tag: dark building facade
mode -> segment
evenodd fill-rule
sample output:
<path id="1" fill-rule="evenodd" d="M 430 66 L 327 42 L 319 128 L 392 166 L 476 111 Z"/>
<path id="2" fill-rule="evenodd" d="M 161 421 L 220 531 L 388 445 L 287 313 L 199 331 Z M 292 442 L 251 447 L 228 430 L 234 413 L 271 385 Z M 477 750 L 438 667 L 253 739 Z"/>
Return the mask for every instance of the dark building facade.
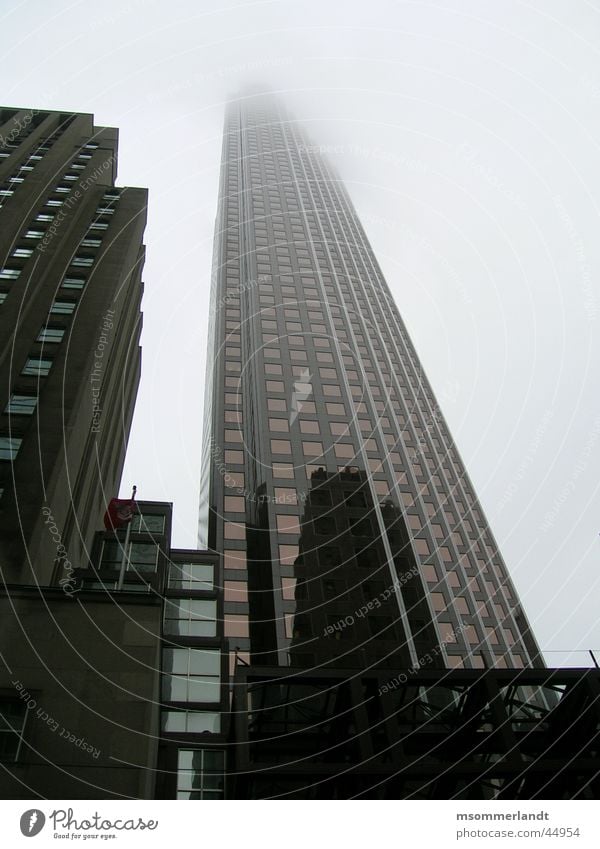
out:
<path id="1" fill-rule="evenodd" d="M 49 585 L 70 578 L 72 569 L 88 556 L 93 534 L 100 522 L 107 500 L 118 491 L 140 374 L 141 275 L 144 258 L 143 234 L 146 218 L 147 190 L 115 187 L 118 130 L 94 125 L 92 115 L 3 108 L 0 112 L 0 454 L 0 557 L 3 579 L 8 583 Z"/>
<path id="2" fill-rule="evenodd" d="M 229 707 L 226 664 L 228 653 L 223 642 L 222 579 L 220 558 L 212 552 L 171 549 L 171 504 L 141 501 L 129 531 L 96 531 L 87 562 L 75 571 L 75 585 L 67 591 L 58 587 L 9 586 L 0 592 L 2 652 L 6 662 L 0 670 L 0 798 L 143 798 L 216 799 L 224 797 L 226 738 Z M 119 590 L 119 573 L 124 566 L 124 582 Z"/>

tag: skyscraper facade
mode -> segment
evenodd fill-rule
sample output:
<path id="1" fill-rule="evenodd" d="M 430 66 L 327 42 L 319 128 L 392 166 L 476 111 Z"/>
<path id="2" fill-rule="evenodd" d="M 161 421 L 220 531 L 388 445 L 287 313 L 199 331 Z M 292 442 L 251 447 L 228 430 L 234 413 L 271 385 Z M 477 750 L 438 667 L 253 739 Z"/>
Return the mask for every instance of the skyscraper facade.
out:
<path id="1" fill-rule="evenodd" d="M 258 663 L 314 669 L 324 666 L 405 668 L 419 666 L 426 655 L 432 668 L 519 668 L 543 665 L 524 613 L 481 506 L 344 184 L 329 163 L 274 97 L 243 98 L 231 104 L 226 115 L 214 253 L 201 504 L 201 540 L 225 555 L 225 634 L 242 656 Z"/>
<path id="2" fill-rule="evenodd" d="M 101 520 L 107 501 L 118 491 L 140 374 L 141 301 L 147 190 L 116 188 L 118 130 L 94 125 L 93 115 L 4 108 L 0 112 L 0 382 L 0 512 L 2 519 L 0 550 L 4 582 L 18 584 L 70 584 L 73 570 L 88 559 L 93 535 Z"/>

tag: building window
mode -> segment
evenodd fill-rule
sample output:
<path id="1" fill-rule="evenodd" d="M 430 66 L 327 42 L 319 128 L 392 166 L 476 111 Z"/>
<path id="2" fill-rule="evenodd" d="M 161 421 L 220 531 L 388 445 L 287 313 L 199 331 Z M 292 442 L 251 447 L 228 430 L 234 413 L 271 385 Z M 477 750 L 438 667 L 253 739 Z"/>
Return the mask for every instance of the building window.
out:
<path id="1" fill-rule="evenodd" d="M 218 734 L 221 730 L 220 715 L 219 713 L 205 711 L 163 711 L 161 718 L 161 727 L 164 732 L 171 733 L 202 733 L 206 732 Z"/>
<path id="2" fill-rule="evenodd" d="M 153 543 L 146 543 L 132 542 L 129 546 L 127 561 L 127 569 L 133 571 L 151 573 L 156 571 L 159 547 Z M 108 569 L 120 569 L 124 550 L 123 545 L 119 540 L 108 539 L 104 541 L 101 559 L 101 568 Z"/>
<path id="3" fill-rule="evenodd" d="M 141 572 L 155 572 L 157 567 L 158 555 L 159 550 L 157 544 L 132 542 L 130 545 L 130 551 L 128 569 Z"/>
<path id="4" fill-rule="evenodd" d="M 435 592 L 431 592 L 431 601 L 435 611 L 440 612 L 446 610 L 447 604 L 444 595 L 441 593 Z"/>
<path id="5" fill-rule="evenodd" d="M 271 440 L 270 443 L 271 448 L 271 452 L 275 454 L 291 454 L 291 443 L 286 440 Z"/>
<path id="6" fill-rule="evenodd" d="M 231 614 L 226 614 L 224 620 L 224 635 L 227 637 L 241 637 L 245 638 L 249 637 L 249 622 L 247 616 Z"/>
<path id="7" fill-rule="evenodd" d="M 245 511 L 246 505 L 244 497 L 240 496 L 227 496 L 227 494 L 224 498 L 224 508 L 225 512 L 229 512 L 244 513 Z"/>
<path id="8" fill-rule="evenodd" d="M 0 460 L 7 460 L 11 461 L 15 459 L 21 446 L 22 442 L 21 438 L 14 437 L 0 436 Z"/>
<path id="9" fill-rule="evenodd" d="M 22 372 L 23 375 L 30 375 L 38 377 L 47 376 L 52 365 L 53 360 L 39 357 L 29 357 L 26 362 Z"/>
<path id="10" fill-rule="evenodd" d="M 243 464 L 244 460 L 244 455 L 242 451 L 232 450 L 226 449 L 224 453 L 225 457 L 225 462 L 229 464 Z"/>
<path id="11" fill-rule="evenodd" d="M 81 278 L 72 276 L 66 276 L 63 280 L 62 284 L 62 288 L 75 289 L 79 290 L 84 288 L 86 282 L 85 278 Z"/>
<path id="12" fill-rule="evenodd" d="M 23 700 L 1 698 L 0 703 L 0 761 L 8 761 L 13 762 L 18 761 L 27 714 L 26 706 Z"/>
<path id="13" fill-rule="evenodd" d="M 207 563 L 198 563 L 176 564 L 172 563 L 170 567 L 169 572 L 169 588 L 195 591 L 212 591 L 214 587 L 214 568 L 213 564 Z"/>
<path id="14" fill-rule="evenodd" d="M 224 583 L 224 597 L 225 601 L 240 602 L 248 602 L 248 584 L 244 581 L 238 581 L 226 580 Z"/>
<path id="15" fill-rule="evenodd" d="M 300 429 L 301 433 L 318 434 L 320 433 L 319 423 L 317 421 L 301 420 L 300 423 Z"/>
<path id="16" fill-rule="evenodd" d="M 245 570 L 247 566 L 246 553 L 245 551 L 232 549 L 224 549 L 224 569 L 238 569 Z"/>
<path id="17" fill-rule="evenodd" d="M 295 515 L 286 515 L 278 514 L 276 518 L 277 528 L 278 533 L 289 534 L 299 534 L 300 532 L 299 517 Z"/>
<path id="18" fill-rule="evenodd" d="M 299 553 L 299 547 L 296 545 L 279 545 L 279 558 L 281 565 L 294 565 Z"/>
<path id="19" fill-rule="evenodd" d="M 298 503 L 297 492 L 295 488 L 287 487 L 275 487 L 274 493 L 275 495 L 275 503 L 280 504 L 296 505 Z"/>
<path id="20" fill-rule="evenodd" d="M 304 456 L 317 457 L 323 455 L 323 447 L 322 443 L 318 442 L 303 442 L 302 444 Z"/>
<path id="21" fill-rule="evenodd" d="M 189 648 L 165 648 L 163 652 L 163 677 L 162 694 L 163 698 L 171 701 L 188 702 L 200 702 L 215 703 L 220 701 L 220 677 L 221 663 L 220 652 L 216 650 Z"/>
<path id="22" fill-rule="evenodd" d="M 31 415 L 34 413 L 37 403 L 37 396 L 33 396 L 12 394 L 7 405 L 6 406 L 4 412 L 9 414 L 24 415 Z"/>
<path id="23" fill-rule="evenodd" d="M 193 800 L 200 799 L 224 799 L 224 780 L 225 758 L 224 751 L 215 749 L 179 749 L 178 754 L 177 785 L 177 799 Z"/>
<path id="24" fill-rule="evenodd" d="M 224 537 L 227 539 L 244 540 L 246 535 L 244 523 L 224 522 Z"/>
<path id="25" fill-rule="evenodd" d="M 131 531 L 138 533 L 153 533 L 160 534 L 164 533 L 165 518 L 164 515 L 158 514 L 144 514 L 138 513 L 133 516 L 131 523 Z"/>
<path id="26" fill-rule="evenodd" d="M 73 313 L 76 305 L 75 302 L 69 301 L 56 301 L 52 304 L 51 311 L 50 309 L 51 314 L 70 315 Z"/>
<path id="27" fill-rule="evenodd" d="M 290 463 L 274 462 L 272 465 L 272 469 L 273 477 L 283 479 L 294 479 L 294 466 Z"/>
<path id="28" fill-rule="evenodd" d="M 186 598 L 184 599 L 165 599 L 164 628 L 165 634 L 194 637 L 216 637 L 216 599 L 192 599 Z"/>
<path id="29" fill-rule="evenodd" d="M 245 484 L 245 477 L 244 473 L 240 472 L 233 472 L 229 471 L 226 475 L 224 479 L 224 483 L 227 488 L 232 489 L 243 489 Z"/>
<path id="30" fill-rule="evenodd" d="M 40 330 L 36 341 L 44 343 L 57 343 L 61 342 L 64 336 L 65 331 L 63 328 L 45 327 Z"/>
<path id="31" fill-rule="evenodd" d="M 295 600 L 296 580 L 295 578 L 290 578 L 282 577 L 281 581 L 282 583 L 282 595 L 283 599 L 288 600 Z"/>

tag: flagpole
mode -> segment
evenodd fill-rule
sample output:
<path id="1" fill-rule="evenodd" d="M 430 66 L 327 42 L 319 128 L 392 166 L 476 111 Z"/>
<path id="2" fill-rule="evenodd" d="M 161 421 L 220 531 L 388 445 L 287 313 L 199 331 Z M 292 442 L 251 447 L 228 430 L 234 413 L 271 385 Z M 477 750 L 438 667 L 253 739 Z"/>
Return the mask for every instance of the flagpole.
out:
<path id="1" fill-rule="evenodd" d="M 118 592 L 123 589 L 127 560 L 127 556 L 131 531 L 132 517 L 127 525 L 127 529 L 124 544 L 117 589 Z M 133 505 L 137 489 L 134 485 L 132 492 L 131 502 Z"/>

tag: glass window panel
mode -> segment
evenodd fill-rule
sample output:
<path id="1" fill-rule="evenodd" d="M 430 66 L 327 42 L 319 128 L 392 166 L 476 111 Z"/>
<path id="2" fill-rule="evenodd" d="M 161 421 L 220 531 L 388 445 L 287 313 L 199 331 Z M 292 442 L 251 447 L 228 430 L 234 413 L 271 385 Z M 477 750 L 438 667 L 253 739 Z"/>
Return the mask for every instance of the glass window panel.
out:
<path id="1" fill-rule="evenodd" d="M 294 468 L 292 464 L 288 463 L 281 463 L 276 462 L 272 464 L 273 476 L 274 478 L 293 479 L 294 477 Z"/>
<path id="2" fill-rule="evenodd" d="M 22 438 L 0 436 L 0 459 L 11 460 L 15 459 L 22 443 Z"/>
<path id="3" fill-rule="evenodd" d="M 227 494 L 224 498 L 224 510 L 227 512 L 245 512 L 245 508 L 246 506 L 244 497 L 238 496 L 227 496 Z"/>
<path id="4" fill-rule="evenodd" d="M 171 564 L 169 571 L 169 587 L 179 589 L 209 591 L 214 588 L 214 568 L 213 564 L 198 563 L 190 563 L 186 564 Z"/>
<path id="5" fill-rule="evenodd" d="M 165 599 L 164 623 L 165 633 L 186 636 L 199 636 L 209 637 L 216 636 L 216 599 L 189 599 Z"/>
<path id="6" fill-rule="evenodd" d="M 132 532 L 138 532 L 163 533 L 165 524 L 165 516 L 158 514 L 142 514 L 138 513 L 134 515 L 131 524 L 131 528 Z"/>
<path id="7" fill-rule="evenodd" d="M 249 637 L 249 624 L 248 617 L 246 616 L 231 614 L 225 614 L 224 627 L 224 632 L 226 637 Z"/>
<path id="8" fill-rule="evenodd" d="M 282 514 L 276 516 L 277 526 L 277 530 L 279 533 L 292 534 L 299 534 L 300 530 L 299 517 L 295 515 L 280 515 Z"/>
<path id="9" fill-rule="evenodd" d="M 319 423 L 316 421 L 300 420 L 300 431 L 303 433 L 316 434 L 320 433 Z"/>
<path id="10" fill-rule="evenodd" d="M 303 451 L 304 455 L 314 457 L 322 455 L 323 451 L 323 447 L 322 443 L 318 442 L 302 442 Z"/>
<path id="11" fill-rule="evenodd" d="M 188 683 L 187 701 L 200 702 L 215 702 L 219 701 L 220 695 L 220 682 L 217 678 L 189 676 Z"/>
<path id="12" fill-rule="evenodd" d="M 298 502 L 296 489 L 291 487 L 275 487 L 274 491 L 275 497 L 275 503 L 280 504 L 296 505 Z"/>
<path id="13" fill-rule="evenodd" d="M 224 522 L 224 537 L 227 539 L 236 539 L 241 540 L 245 539 L 246 533 L 245 528 L 245 524 L 242 524 L 230 522 Z"/>
<path id="14" fill-rule="evenodd" d="M 40 331 L 36 341 L 47 343 L 59 343 L 64 336 L 65 330 L 61 328 L 44 327 Z"/>
<path id="15" fill-rule="evenodd" d="M 32 396 L 12 394 L 7 405 L 6 406 L 4 412 L 9 414 L 24 415 L 31 415 L 34 413 L 37 403 L 37 396 Z"/>
<path id="16" fill-rule="evenodd" d="M 224 583 L 224 598 L 226 601 L 241 602 L 246 602 L 248 599 L 248 587 L 246 582 L 242 581 L 230 581 L 226 580 Z"/>
<path id="17" fill-rule="evenodd" d="M 225 450 L 225 462 L 232 464 L 243 464 L 244 460 L 244 455 L 242 451 L 232 450 Z"/>
<path id="18" fill-rule="evenodd" d="M 81 278 L 72 276 L 67 276 L 63 279 L 62 286 L 64 288 L 75 289 L 79 290 L 84 288 L 86 282 L 85 278 Z"/>
<path id="19" fill-rule="evenodd" d="M 241 569 L 245 570 L 247 565 L 246 558 L 246 552 L 241 550 L 225 549 L 224 552 L 224 569 Z"/>
<path id="20" fill-rule="evenodd" d="M 130 544 L 129 562 L 128 569 L 133 569 L 144 572 L 153 572 L 156 570 L 158 558 L 158 545 L 151 543 L 138 543 L 134 542 Z"/>
<path id="21" fill-rule="evenodd" d="M 286 440 L 270 440 L 272 453 L 281 454 L 291 454 L 291 443 Z"/>
<path id="22" fill-rule="evenodd" d="M 41 358 L 32 357 L 28 358 L 22 371 L 23 375 L 43 376 L 47 376 L 52 365 L 52 360 Z"/>

